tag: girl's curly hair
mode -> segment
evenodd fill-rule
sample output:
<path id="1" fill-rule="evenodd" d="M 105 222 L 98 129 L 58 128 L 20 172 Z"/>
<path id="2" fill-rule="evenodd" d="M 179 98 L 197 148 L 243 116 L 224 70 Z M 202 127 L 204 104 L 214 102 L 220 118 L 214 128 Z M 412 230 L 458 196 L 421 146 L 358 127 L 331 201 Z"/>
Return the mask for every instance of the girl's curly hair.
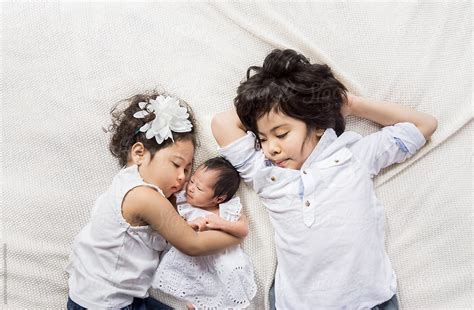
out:
<path id="1" fill-rule="evenodd" d="M 168 139 L 159 144 L 153 139 L 146 139 L 146 133 L 137 130 L 146 123 L 152 121 L 155 117 L 155 113 L 150 113 L 144 118 L 139 119 L 134 117 L 134 113 L 140 111 L 139 102 L 148 102 L 152 99 L 156 99 L 156 97 L 164 94 L 156 92 L 148 94 L 139 94 L 121 101 L 112 108 L 111 112 L 112 120 L 112 124 L 108 127 L 106 131 L 112 133 L 112 136 L 109 145 L 109 149 L 113 156 L 117 158 L 121 167 L 126 166 L 131 148 L 135 143 L 139 142 L 143 143 L 144 147 L 150 152 L 152 160 L 158 150 L 165 148 L 173 143 L 172 139 Z M 191 141 L 196 148 L 197 143 L 196 136 L 196 123 L 193 112 L 188 104 L 180 99 L 180 105 L 186 107 L 189 114 L 189 119 L 193 126 L 190 132 L 172 132 L 174 141 Z M 124 103 L 128 104 L 124 110 L 120 108 Z"/>
<path id="2" fill-rule="evenodd" d="M 340 111 L 343 104 L 347 98 L 347 90 L 344 85 L 335 78 L 329 66 L 320 64 L 311 64 L 306 57 L 290 49 L 282 50 L 274 49 L 265 59 L 262 67 L 254 66 L 249 67 L 247 71 L 247 79 L 241 83 L 237 90 L 237 95 L 234 100 L 236 111 L 243 125 L 257 136 L 256 146 L 260 148 L 261 144 L 258 134 L 257 120 L 273 110 L 305 122 L 308 128 L 308 134 L 317 129 L 333 128 L 338 136 L 345 131 L 345 121 Z M 254 75 L 250 76 L 251 71 L 256 71 Z"/>

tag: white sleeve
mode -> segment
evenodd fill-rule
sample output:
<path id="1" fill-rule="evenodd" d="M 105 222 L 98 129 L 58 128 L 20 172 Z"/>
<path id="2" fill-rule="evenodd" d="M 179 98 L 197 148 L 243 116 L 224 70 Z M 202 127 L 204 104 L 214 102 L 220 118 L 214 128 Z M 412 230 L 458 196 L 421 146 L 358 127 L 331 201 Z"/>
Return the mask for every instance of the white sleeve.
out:
<path id="1" fill-rule="evenodd" d="M 219 211 L 220 217 L 228 221 L 235 222 L 239 220 L 240 218 L 242 206 L 239 197 L 234 197 L 228 201 L 219 205 Z"/>
<path id="2" fill-rule="evenodd" d="M 182 203 L 177 206 L 177 210 L 179 215 L 183 217 L 186 221 L 189 221 L 193 219 L 194 212 L 194 208 L 190 205 L 187 203 Z"/>
<path id="3" fill-rule="evenodd" d="M 249 183 L 253 188 L 253 181 L 258 172 L 265 164 L 265 158 L 263 152 L 255 150 L 255 135 L 249 131 L 246 135 L 242 137 L 230 144 L 220 149 L 219 148 L 219 153 L 229 161 L 237 170 L 244 181 L 244 182 Z"/>
<path id="4" fill-rule="evenodd" d="M 369 171 L 371 178 L 375 176 L 384 168 L 396 163 L 401 163 L 416 153 L 426 142 L 424 136 L 414 124 L 406 122 L 382 128 L 379 132 L 374 133 L 364 137 L 351 147 L 351 151 L 365 164 Z"/>

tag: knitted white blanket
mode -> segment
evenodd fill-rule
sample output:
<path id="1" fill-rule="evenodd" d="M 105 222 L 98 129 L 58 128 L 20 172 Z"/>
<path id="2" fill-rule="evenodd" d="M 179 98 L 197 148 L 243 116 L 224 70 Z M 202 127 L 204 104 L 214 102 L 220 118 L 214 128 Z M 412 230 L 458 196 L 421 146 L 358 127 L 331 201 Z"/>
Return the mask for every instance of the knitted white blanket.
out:
<path id="1" fill-rule="evenodd" d="M 197 152 L 197 164 L 218 152 L 210 131 L 210 121 L 213 114 L 230 108 L 238 85 L 250 65 L 261 65 L 265 56 L 274 48 L 295 48 L 315 62 L 327 62 L 351 91 L 366 96 L 397 102 L 436 115 L 440 126 L 428 145 L 409 161 L 386 170 L 377 179 L 377 191 L 386 208 L 387 249 L 398 276 L 400 304 L 405 309 L 468 309 L 472 302 L 472 144 L 472 6 L 470 2 L 446 3 L 330 3 L 326 2 L 222 3 L 195 2 L 123 3 L 65 3 L 3 2 L 2 7 L 2 154 L 0 158 L 2 190 L 0 214 L 2 218 L 0 262 L 0 305 L 6 308 L 65 308 L 67 296 L 67 278 L 64 271 L 73 238 L 87 221 L 94 201 L 107 187 L 118 169 L 107 148 L 108 137 L 102 130 L 109 122 L 109 110 L 117 100 L 160 86 L 192 104 L 199 122 L 201 146 Z M 267 295 L 276 264 L 271 227 L 266 212 L 252 191 L 243 185 L 240 194 L 250 221 L 250 234 L 242 246 L 254 261 L 259 289 L 251 308 L 264 309 L 268 306 Z M 365 135 L 378 128 L 366 120 L 350 118 L 348 128 Z M 184 306 L 171 298 L 151 293 L 177 308 Z"/>

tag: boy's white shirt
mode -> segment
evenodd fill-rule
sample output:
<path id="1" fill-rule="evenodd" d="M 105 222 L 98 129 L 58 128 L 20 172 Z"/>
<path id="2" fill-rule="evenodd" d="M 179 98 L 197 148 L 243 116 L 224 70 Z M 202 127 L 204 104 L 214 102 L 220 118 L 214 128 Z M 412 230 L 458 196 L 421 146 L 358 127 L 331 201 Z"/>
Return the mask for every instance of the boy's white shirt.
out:
<path id="1" fill-rule="evenodd" d="M 354 132 L 345 132 L 338 138 L 333 129 L 326 129 L 320 140 L 300 170 L 285 169 L 276 166 L 266 159 L 262 151 L 255 150 L 255 136 L 251 132 L 229 145 L 220 149 L 220 153 L 236 167 L 244 181 L 253 187 L 267 209 L 275 231 L 274 237 L 278 261 L 275 280 L 276 307 L 280 309 L 304 309 L 333 308 L 367 309 L 390 299 L 396 292 L 396 277 L 384 247 L 384 211 L 382 205 L 375 195 L 373 178 L 382 169 L 394 163 L 402 162 L 411 156 L 427 142 L 419 130 L 412 123 L 401 123 L 383 128 L 378 132 L 364 137 Z"/>

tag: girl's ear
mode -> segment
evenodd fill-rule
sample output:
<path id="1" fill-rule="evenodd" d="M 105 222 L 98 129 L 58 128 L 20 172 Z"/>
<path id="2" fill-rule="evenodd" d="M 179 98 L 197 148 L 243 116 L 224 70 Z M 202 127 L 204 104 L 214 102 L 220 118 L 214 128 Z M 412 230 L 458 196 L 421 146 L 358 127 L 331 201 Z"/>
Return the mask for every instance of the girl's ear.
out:
<path id="1" fill-rule="evenodd" d="M 132 147 L 130 153 L 130 159 L 133 163 L 138 165 L 139 167 L 142 163 L 143 159 L 146 150 L 142 142 L 136 142 Z"/>

